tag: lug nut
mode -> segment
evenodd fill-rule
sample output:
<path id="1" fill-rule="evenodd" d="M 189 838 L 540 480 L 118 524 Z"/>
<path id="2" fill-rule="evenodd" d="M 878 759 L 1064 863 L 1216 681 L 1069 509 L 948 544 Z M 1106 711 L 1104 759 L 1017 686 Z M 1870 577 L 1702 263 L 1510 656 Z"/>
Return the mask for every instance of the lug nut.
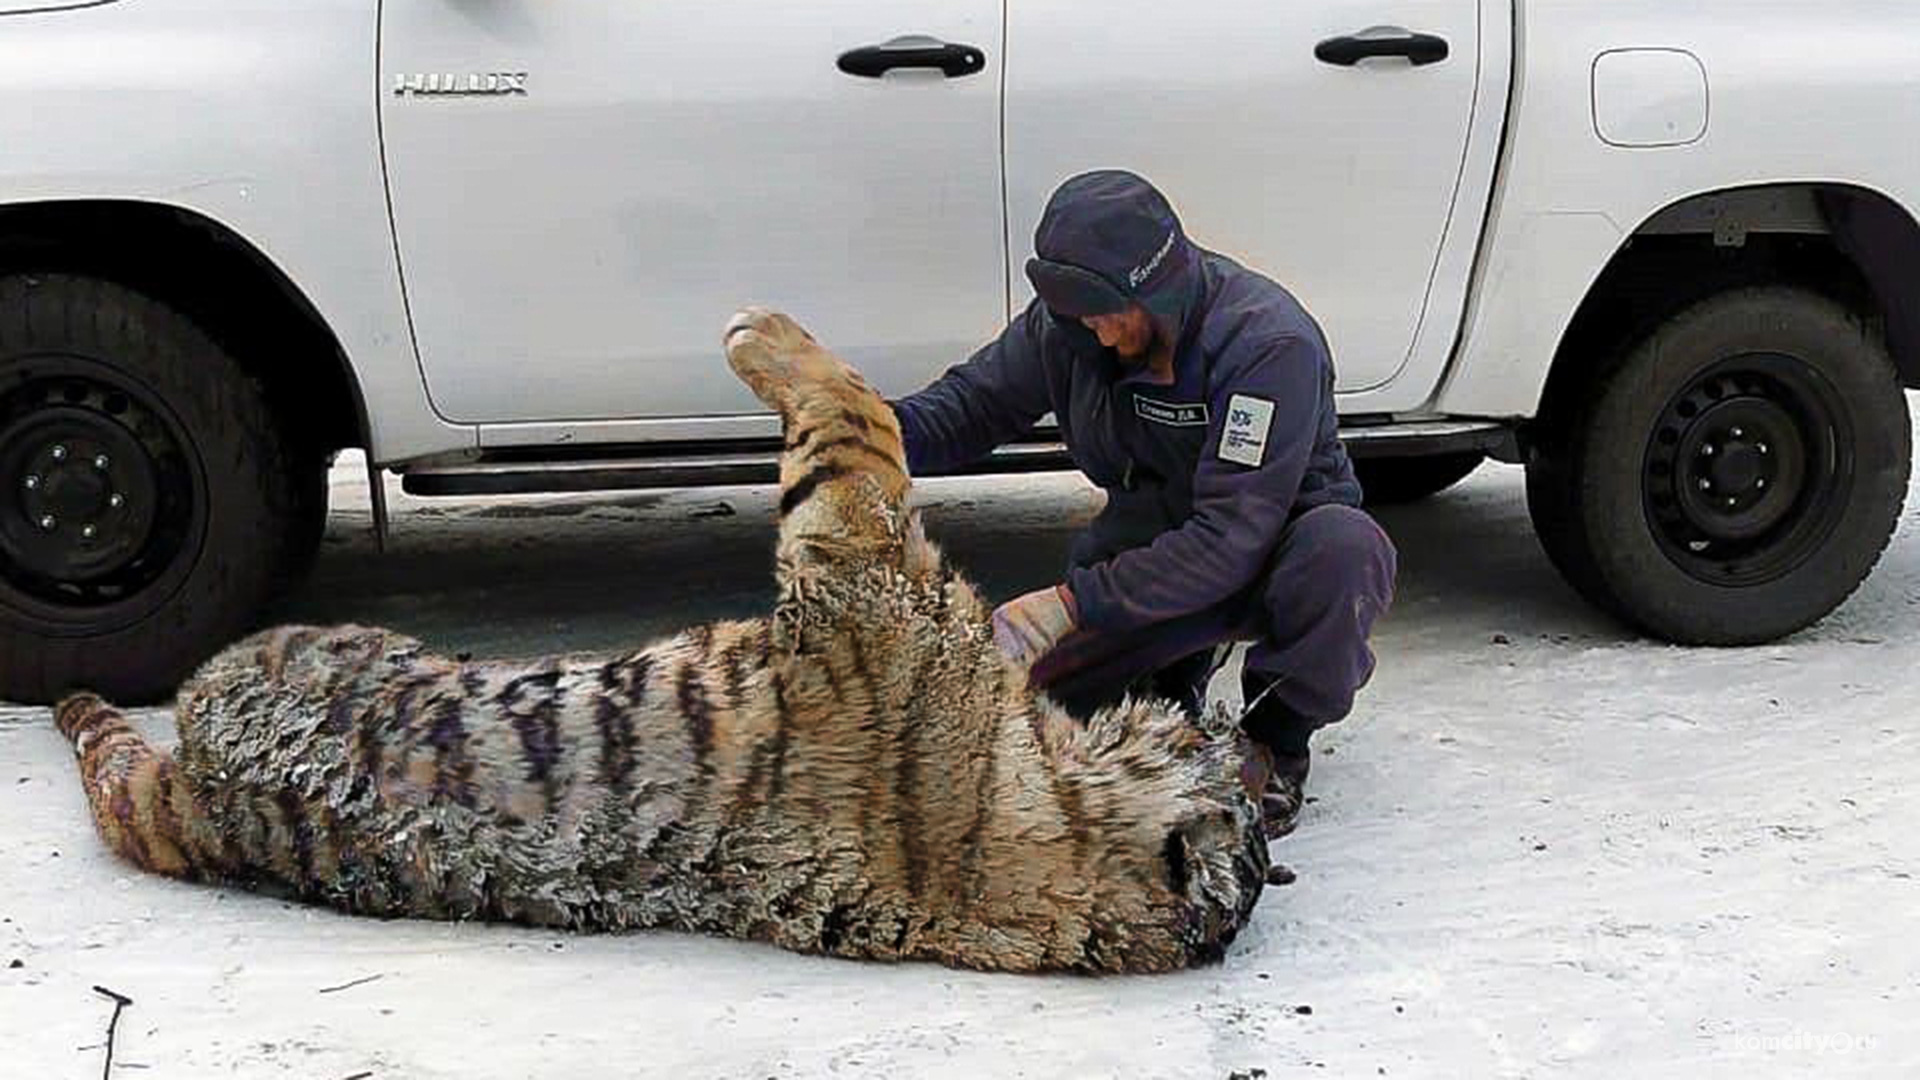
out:
<path id="1" fill-rule="evenodd" d="M 1766 480 L 1762 478 L 1760 479 L 1756 479 L 1755 484 L 1756 489 L 1764 490 L 1766 486 Z"/>
<path id="2" fill-rule="evenodd" d="M 1712 484 L 1709 479 L 1703 478 L 1698 481 L 1698 488 L 1703 491 L 1712 491 Z"/>
<path id="3" fill-rule="evenodd" d="M 41 517 L 38 523 L 41 528 L 45 531 L 51 531 L 55 529 L 58 523 L 56 518 L 53 515 L 49 514 Z"/>
<path id="4" fill-rule="evenodd" d="M 1756 448 L 1758 453 L 1762 455 L 1766 455 L 1770 453 L 1770 449 L 1767 443 L 1759 443 Z"/>
<path id="5" fill-rule="evenodd" d="M 118 493 L 113 493 L 108 499 L 110 507 L 117 509 L 124 506 L 125 500 L 124 496 Z"/>
<path id="6" fill-rule="evenodd" d="M 50 455 L 54 461 L 64 461 L 68 453 L 67 447 L 62 444 L 56 444 L 50 448 Z"/>
<path id="7" fill-rule="evenodd" d="M 1729 497 L 1726 501 L 1726 505 L 1730 508 L 1737 507 L 1738 502 L 1737 498 Z"/>
<path id="8" fill-rule="evenodd" d="M 1743 428 L 1735 427 L 1730 430 L 1730 437 L 1737 439 L 1742 438 L 1744 435 Z"/>
<path id="9" fill-rule="evenodd" d="M 93 464 L 96 469 L 103 471 L 107 469 L 110 463 L 108 456 L 104 454 L 99 454 L 93 460 Z"/>
<path id="10" fill-rule="evenodd" d="M 36 474 L 29 474 L 24 477 L 24 487 L 29 491 L 38 489 L 41 483 L 41 478 Z"/>
<path id="11" fill-rule="evenodd" d="M 1702 446 L 1700 452 L 1701 456 L 1710 457 L 1717 453 L 1717 449 L 1714 445 L 1709 443 Z"/>
<path id="12" fill-rule="evenodd" d="M 81 530 L 83 538 L 88 539 L 93 539 L 97 533 L 97 527 L 93 524 L 85 524 Z"/>

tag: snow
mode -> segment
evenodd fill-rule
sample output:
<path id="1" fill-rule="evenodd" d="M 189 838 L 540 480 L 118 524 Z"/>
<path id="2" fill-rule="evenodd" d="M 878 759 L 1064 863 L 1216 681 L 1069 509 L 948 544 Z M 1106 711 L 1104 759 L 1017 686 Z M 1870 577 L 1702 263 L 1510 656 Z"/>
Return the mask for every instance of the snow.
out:
<path id="1" fill-rule="evenodd" d="M 138 875 L 107 856 L 93 835 L 68 755 L 41 708 L 0 707 L 0 1076 L 95 1076 L 111 1004 L 89 990 L 100 983 L 134 999 L 117 1031 L 117 1075 L 153 1077 L 910 1076 L 1338 1077 L 1907 1076 L 1920 1074 L 1920 843 L 1920 745 L 1915 735 L 1920 633 L 1920 542 L 1909 522 L 1872 578 L 1838 615 L 1787 642 L 1743 650 L 1689 650 L 1638 640 L 1589 610 L 1554 576 L 1528 530 L 1518 470 L 1491 465 L 1452 493 L 1382 516 L 1403 553 L 1399 600 L 1375 636 L 1381 669 L 1353 718 L 1323 733 L 1302 828 L 1274 849 L 1300 880 L 1270 891 L 1223 965 L 1172 977 L 1100 980 L 998 976 L 834 961 L 674 933 L 592 938 L 496 927 L 372 921 Z M 335 471 L 335 511 L 319 572 L 280 618 L 388 622 L 449 650 L 514 656 L 631 644 L 690 622 L 759 611 L 767 600 L 773 510 L 767 489 L 423 502 L 398 494 L 392 551 L 373 552 L 364 475 L 347 463 Z M 1049 582 L 1097 498 L 1076 476 L 925 482 L 930 529 L 992 595 L 1004 596 Z M 165 712 L 152 712 L 147 727 L 167 738 Z"/>

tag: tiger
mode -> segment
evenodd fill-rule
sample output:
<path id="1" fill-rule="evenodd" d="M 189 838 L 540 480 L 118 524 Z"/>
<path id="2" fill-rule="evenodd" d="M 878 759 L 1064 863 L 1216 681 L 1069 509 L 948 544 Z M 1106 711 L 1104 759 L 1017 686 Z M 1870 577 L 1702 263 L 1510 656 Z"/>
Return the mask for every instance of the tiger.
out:
<path id="1" fill-rule="evenodd" d="M 744 939 L 827 956 L 1008 972 L 1159 973 L 1220 961 L 1259 900 L 1269 863 L 1255 800 L 1241 778 L 1247 747 L 1223 711 L 1197 721 L 1170 702 L 1130 697 L 1081 722 L 1050 700 L 993 643 L 988 604 L 927 537 L 911 494 L 900 428 L 887 401 L 787 314 L 747 307 L 728 323 L 722 345 L 733 372 L 782 419 L 773 610 L 765 617 L 699 626 L 629 652 L 514 662 L 448 658 L 391 629 L 284 625 L 252 635 L 207 660 L 178 691 L 175 749 L 156 749 L 100 696 L 76 693 L 56 707 L 100 836 L 116 855 L 155 875 L 252 890 L 365 916 L 508 922 L 578 931 L 676 930 Z"/>

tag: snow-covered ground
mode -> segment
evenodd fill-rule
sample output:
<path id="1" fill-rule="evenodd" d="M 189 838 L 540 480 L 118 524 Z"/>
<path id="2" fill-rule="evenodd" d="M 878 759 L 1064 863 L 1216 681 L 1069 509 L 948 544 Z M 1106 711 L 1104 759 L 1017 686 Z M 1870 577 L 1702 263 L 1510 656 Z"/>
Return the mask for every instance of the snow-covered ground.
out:
<path id="1" fill-rule="evenodd" d="M 135 999 L 118 1024 L 119 1077 L 657 1077 L 1916 1076 L 1920 1064 L 1920 534 L 1904 529 L 1874 577 L 1839 615 L 1786 643 L 1738 651 L 1683 650 L 1634 639 L 1586 609 L 1549 570 L 1528 529 L 1518 471 L 1490 466 L 1453 493 L 1383 517 L 1402 550 L 1401 597 L 1376 637 L 1381 670 L 1354 717 L 1320 736 L 1314 794 L 1299 832 L 1275 848 L 1300 880 L 1270 891 L 1223 965 L 1178 976 L 1104 980 L 983 976 L 928 966 L 868 966 L 671 933 L 595 938 L 501 928 L 355 920 L 257 897 L 139 877 L 105 855 L 92 832 L 69 758 L 42 709 L 0 707 L 0 1077 L 98 1076 L 110 1004 L 89 990 L 100 983 Z M 612 646 L 765 604 L 773 514 L 766 489 L 450 502 L 399 498 L 392 551 L 373 553 L 364 478 L 343 467 L 323 563 L 284 619 L 385 621 L 448 649 L 502 656 Z M 1047 582 L 1096 498 L 1077 477 L 1051 476 L 922 484 L 933 532 L 994 596 Z"/>

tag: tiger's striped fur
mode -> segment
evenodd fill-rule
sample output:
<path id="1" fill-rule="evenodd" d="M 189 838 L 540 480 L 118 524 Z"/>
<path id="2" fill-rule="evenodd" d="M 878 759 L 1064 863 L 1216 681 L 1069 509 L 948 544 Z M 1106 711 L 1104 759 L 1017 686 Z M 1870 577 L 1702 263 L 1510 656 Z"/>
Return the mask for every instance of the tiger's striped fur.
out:
<path id="1" fill-rule="evenodd" d="M 1218 958 L 1248 917 L 1261 889 L 1267 857 L 1234 735 L 1193 724 L 1164 703 L 1129 701 L 1081 725 L 1034 692 L 992 645 L 988 608 L 919 530 L 895 417 L 863 380 L 784 316 L 750 309 L 730 323 L 725 345 L 734 371 L 784 417 L 776 602 L 771 618 L 704 626 L 621 656 L 519 663 L 453 661 L 385 629 L 284 627 L 256 635 L 211 659 L 179 693 L 177 751 L 156 752 L 104 701 L 82 694 L 59 707 L 100 832 L 119 855 L 157 874 L 271 890 L 363 914 L 510 921 L 580 929 L 668 927 L 761 940 L 806 952 L 1006 970 L 1163 971 Z"/>

